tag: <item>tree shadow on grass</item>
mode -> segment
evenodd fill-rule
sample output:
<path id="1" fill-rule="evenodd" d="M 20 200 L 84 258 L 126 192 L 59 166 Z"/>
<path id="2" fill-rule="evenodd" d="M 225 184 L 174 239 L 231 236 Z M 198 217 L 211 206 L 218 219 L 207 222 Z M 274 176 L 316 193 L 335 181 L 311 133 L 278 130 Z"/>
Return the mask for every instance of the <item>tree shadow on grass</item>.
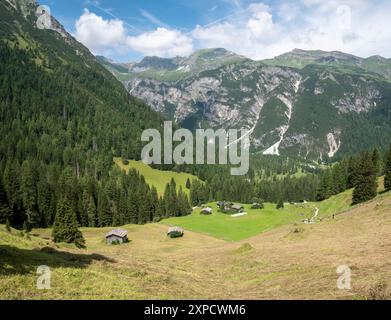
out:
<path id="1" fill-rule="evenodd" d="M 84 268 L 96 261 L 101 261 L 109 263 L 114 263 L 117 261 L 98 254 L 81 254 L 59 251 L 51 247 L 45 247 L 38 249 L 22 249 L 7 245 L 0 245 L 0 276 L 6 275 L 25 274 L 32 272 L 36 272 L 38 266 L 45 265 L 53 269 L 62 267 L 67 268 Z"/>

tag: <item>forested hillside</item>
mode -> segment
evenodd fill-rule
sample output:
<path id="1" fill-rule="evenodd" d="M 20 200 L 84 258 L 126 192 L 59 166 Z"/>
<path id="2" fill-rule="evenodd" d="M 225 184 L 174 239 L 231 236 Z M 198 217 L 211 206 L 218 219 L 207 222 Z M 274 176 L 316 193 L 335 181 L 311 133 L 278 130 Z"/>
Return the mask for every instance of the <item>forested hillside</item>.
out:
<path id="1" fill-rule="evenodd" d="M 57 201 L 64 199 L 70 206 L 80 226 L 92 226 L 120 225 L 126 223 L 144 223 L 156 217 L 158 200 L 156 190 L 150 188 L 135 171 L 126 176 L 121 172 L 112 172 L 114 156 L 138 159 L 141 152 L 140 135 L 145 128 L 159 128 L 163 119 L 144 104 L 129 95 L 118 81 L 98 63 L 90 52 L 67 33 L 56 20 L 52 18 L 52 29 L 41 30 L 36 28 L 35 3 L 31 1 L 10 1 L 0 0 L 0 136 L 0 185 L 2 206 L 0 224 L 9 221 L 14 227 L 45 227 L 54 224 Z M 159 209 L 159 214 L 164 215 L 164 209 Z"/>

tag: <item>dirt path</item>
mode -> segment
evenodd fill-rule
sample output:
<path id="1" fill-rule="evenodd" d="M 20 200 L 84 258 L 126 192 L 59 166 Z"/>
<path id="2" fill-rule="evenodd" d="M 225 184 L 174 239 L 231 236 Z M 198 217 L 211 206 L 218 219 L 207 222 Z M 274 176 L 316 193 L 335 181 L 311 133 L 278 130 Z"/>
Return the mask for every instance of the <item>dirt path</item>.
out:
<path id="1" fill-rule="evenodd" d="M 318 209 L 320 208 L 315 207 L 315 212 L 313 216 L 310 220 L 310 223 L 315 223 L 315 219 L 316 219 L 318 215 L 320 210 Z"/>

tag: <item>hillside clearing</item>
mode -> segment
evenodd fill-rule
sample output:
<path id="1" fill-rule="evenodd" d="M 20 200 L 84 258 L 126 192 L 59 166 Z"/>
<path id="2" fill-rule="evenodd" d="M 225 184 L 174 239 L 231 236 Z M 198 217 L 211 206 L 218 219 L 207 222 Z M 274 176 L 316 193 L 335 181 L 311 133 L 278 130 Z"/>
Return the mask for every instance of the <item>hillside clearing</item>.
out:
<path id="1" fill-rule="evenodd" d="M 181 185 L 185 193 L 189 195 L 189 191 L 186 187 L 186 182 L 188 178 L 191 182 L 192 181 L 199 178 L 190 174 L 184 173 L 179 173 L 171 171 L 166 171 L 155 169 L 147 165 L 140 161 L 130 160 L 127 165 L 123 164 L 122 159 L 120 158 L 114 158 L 115 164 L 127 172 L 131 169 L 137 170 L 140 174 L 144 176 L 147 183 L 151 186 L 156 186 L 159 195 L 163 196 L 166 185 L 170 182 L 172 178 L 176 181 L 178 189 Z"/>

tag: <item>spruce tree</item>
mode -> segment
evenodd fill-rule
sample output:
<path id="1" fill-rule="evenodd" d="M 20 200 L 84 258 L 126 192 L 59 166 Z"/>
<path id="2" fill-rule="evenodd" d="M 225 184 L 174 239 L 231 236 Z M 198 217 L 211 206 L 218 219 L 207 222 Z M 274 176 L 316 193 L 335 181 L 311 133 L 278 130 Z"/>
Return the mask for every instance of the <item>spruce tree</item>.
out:
<path id="1" fill-rule="evenodd" d="M 178 207 L 177 216 L 185 216 L 191 214 L 191 209 L 189 201 L 187 196 L 183 191 L 182 187 L 180 187 L 178 194 Z"/>
<path id="2" fill-rule="evenodd" d="M 10 221 L 8 218 L 6 221 L 6 228 L 7 232 L 11 233 L 9 232 L 11 232 L 11 228 Z"/>
<path id="3" fill-rule="evenodd" d="M 360 161 L 359 157 L 350 157 L 350 159 L 348 161 L 348 169 L 347 176 L 348 174 L 347 184 L 347 188 L 354 188 L 356 184 L 358 178 L 359 172 L 359 167 Z"/>
<path id="4" fill-rule="evenodd" d="M 150 197 L 148 188 L 144 188 L 140 190 L 138 198 L 139 200 L 139 204 L 138 219 L 137 223 L 140 224 L 144 224 L 148 222 L 149 221 L 151 212 Z"/>
<path id="5" fill-rule="evenodd" d="M 384 183 L 385 191 L 391 191 L 391 145 L 390 148 L 386 156 L 385 163 L 384 173 L 385 173 L 384 179 Z"/>
<path id="6" fill-rule="evenodd" d="M 317 191 L 316 200 L 318 201 L 322 201 L 329 198 L 332 194 L 332 189 L 333 177 L 330 169 L 327 169 L 322 175 L 320 183 Z"/>
<path id="7" fill-rule="evenodd" d="M 375 175 L 378 176 L 380 172 L 380 164 L 381 166 L 380 160 L 380 156 L 379 152 L 377 148 L 376 147 L 373 151 L 372 155 L 372 159 L 374 170 Z"/>
<path id="8" fill-rule="evenodd" d="M 357 204 L 365 202 L 370 200 L 377 196 L 377 185 L 375 171 L 372 159 L 371 154 L 367 152 L 364 152 L 361 157 L 355 188 L 353 192 L 353 204 Z"/>
<path id="9" fill-rule="evenodd" d="M 40 218 L 39 215 L 37 201 L 37 189 L 35 183 L 35 175 L 32 167 L 28 161 L 25 161 L 22 166 L 21 192 L 23 204 L 25 211 L 28 224 L 32 227 L 39 227 Z"/>
<path id="10" fill-rule="evenodd" d="M 3 180 L 4 186 L 6 193 L 10 209 L 12 214 L 11 225 L 15 227 L 22 227 L 25 217 L 22 211 L 22 208 L 20 192 L 20 168 L 19 164 L 15 161 L 9 160 L 6 165 Z"/>
<path id="11" fill-rule="evenodd" d="M 159 208 L 158 209 L 159 203 L 159 198 L 158 193 L 156 187 L 152 186 L 151 191 L 151 214 L 150 221 L 153 221 L 155 216 L 156 216 Z"/>
<path id="12" fill-rule="evenodd" d="M 7 197 L 3 186 L 2 179 L 0 176 L 0 224 L 2 224 L 6 222 L 7 221 L 9 222 L 11 218 L 11 211 L 9 207 Z"/>
<path id="13" fill-rule="evenodd" d="M 78 229 L 78 225 L 77 221 L 76 214 L 73 210 L 68 200 L 64 198 L 59 201 L 57 205 L 56 215 L 52 233 L 53 238 L 54 242 L 58 242 L 73 243 L 78 247 L 84 247 L 85 241 L 82 234 Z"/>
<path id="14" fill-rule="evenodd" d="M 132 191 L 132 192 L 129 193 L 128 206 L 128 211 L 126 217 L 127 224 L 128 223 L 137 224 L 138 220 L 139 202 L 137 197 L 137 193 Z"/>
<path id="15" fill-rule="evenodd" d="M 283 209 L 284 207 L 284 202 L 282 198 L 283 197 L 280 197 L 277 203 L 277 204 L 276 208 L 279 209 Z"/>
<path id="16" fill-rule="evenodd" d="M 105 192 L 103 190 L 99 193 L 98 204 L 98 210 L 97 208 L 98 214 L 99 226 L 102 227 L 111 226 L 112 224 L 112 214 L 110 208 L 110 204 L 107 196 Z"/>
<path id="17" fill-rule="evenodd" d="M 186 188 L 189 189 L 191 188 L 191 183 L 189 178 L 187 178 L 186 183 Z"/>

